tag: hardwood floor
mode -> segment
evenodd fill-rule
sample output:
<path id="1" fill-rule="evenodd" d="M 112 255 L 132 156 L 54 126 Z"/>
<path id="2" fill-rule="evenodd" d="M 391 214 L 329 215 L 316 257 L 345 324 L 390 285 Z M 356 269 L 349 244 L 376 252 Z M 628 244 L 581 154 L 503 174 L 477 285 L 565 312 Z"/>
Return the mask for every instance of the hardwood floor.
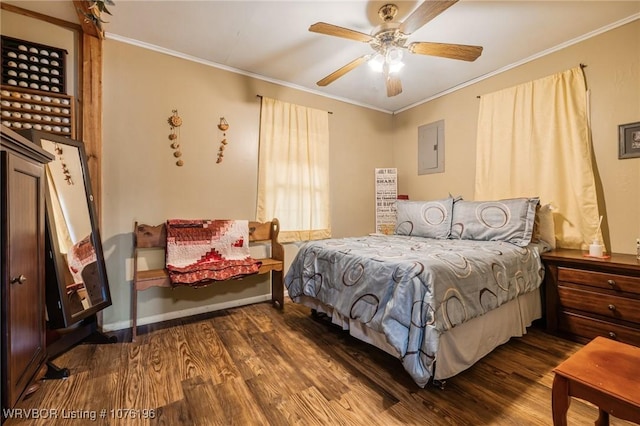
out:
<path id="1" fill-rule="evenodd" d="M 69 379 L 45 381 L 40 390 L 17 406 L 23 417 L 36 414 L 40 419 L 9 418 L 5 424 L 12 425 L 268 425 L 551 425 L 551 369 L 582 346 L 546 334 L 533 327 L 525 337 L 511 339 L 468 370 L 447 381 L 444 391 L 431 385 L 424 389 L 418 388 L 395 358 L 351 337 L 345 332 L 311 317 L 308 308 L 287 302 L 283 313 L 265 303 L 221 311 L 197 318 L 174 322 L 172 326 L 155 325 L 143 330 L 137 342 L 100 345 L 79 345 L 56 359 L 54 364 L 71 370 Z M 574 399 L 569 410 L 569 425 L 593 424 L 598 414 L 595 407 Z M 613 426 L 630 424 L 611 417 Z M 119 337 L 129 340 L 131 336 L 121 333 Z"/>

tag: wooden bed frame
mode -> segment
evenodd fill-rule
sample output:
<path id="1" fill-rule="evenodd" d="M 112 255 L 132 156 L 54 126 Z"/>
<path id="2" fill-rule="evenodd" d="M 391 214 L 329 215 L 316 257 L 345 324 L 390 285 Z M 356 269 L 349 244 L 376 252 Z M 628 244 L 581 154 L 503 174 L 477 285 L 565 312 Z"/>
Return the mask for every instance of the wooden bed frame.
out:
<path id="1" fill-rule="evenodd" d="M 152 287 L 172 287 L 167 270 L 163 268 L 159 269 L 143 270 L 138 270 L 138 257 L 141 250 L 149 249 L 166 250 L 166 224 L 162 224 L 154 226 L 143 224 L 136 222 L 134 226 L 133 280 L 132 285 L 132 315 L 133 319 L 132 330 L 132 341 L 136 341 L 137 333 L 137 293 Z M 271 257 L 258 259 L 261 263 L 258 274 L 271 273 L 272 305 L 280 310 L 284 308 L 284 288 L 283 277 L 284 247 L 278 242 L 279 228 L 279 220 L 274 218 L 271 222 L 249 222 L 249 243 L 270 242 Z"/>

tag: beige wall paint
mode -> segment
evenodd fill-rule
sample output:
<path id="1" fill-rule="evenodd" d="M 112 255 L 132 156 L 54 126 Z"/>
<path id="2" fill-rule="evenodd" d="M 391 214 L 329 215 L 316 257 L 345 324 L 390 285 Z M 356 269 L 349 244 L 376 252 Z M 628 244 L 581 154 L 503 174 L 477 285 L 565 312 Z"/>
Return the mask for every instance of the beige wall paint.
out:
<path id="1" fill-rule="evenodd" d="M 391 144 L 392 116 L 178 58 L 107 39 L 104 45 L 104 102 L 103 195 L 102 232 L 114 306 L 104 311 L 104 324 L 122 323 L 130 318 L 130 270 L 133 221 L 156 224 L 170 218 L 222 218 L 255 219 L 260 101 L 257 94 L 332 112 L 330 116 L 331 219 L 334 236 L 360 235 L 374 231 L 374 194 L 373 175 L 375 167 L 389 167 L 393 164 Z M 192 290 L 150 289 L 140 294 L 140 317 L 159 315 L 171 311 L 206 309 L 207 305 L 263 295 L 269 290 L 263 278 L 253 277 L 242 282 L 220 283 L 208 289 Z M 184 123 L 180 128 L 179 140 L 182 146 L 184 166 L 177 168 L 170 145 L 167 119 L 176 108 Z M 223 135 L 217 127 L 220 117 L 225 117 L 230 126 L 226 136 L 228 141 L 223 162 L 216 165 L 217 151 Z M 296 246 L 287 246 L 287 258 L 291 257 Z"/>
<path id="2" fill-rule="evenodd" d="M 582 63 L 587 65 L 585 71 L 591 98 L 591 126 L 596 169 L 596 181 L 600 194 L 600 212 L 604 215 L 603 228 L 607 249 L 614 252 L 635 253 L 635 239 L 640 237 L 640 159 L 618 160 L 618 124 L 640 121 L 640 20 L 630 23 L 487 79 L 394 116 L 393 153 L 399 176 L 399 191 L 410 195 L 414 200 L 440 198 L 450 193 L 474 200 L 476 131 L 479 102 L 478 96 L 569 69 Z M 445 173 L 418 176 L 417 171 L 417 132 L 418 126 L 445 119 Z"/>

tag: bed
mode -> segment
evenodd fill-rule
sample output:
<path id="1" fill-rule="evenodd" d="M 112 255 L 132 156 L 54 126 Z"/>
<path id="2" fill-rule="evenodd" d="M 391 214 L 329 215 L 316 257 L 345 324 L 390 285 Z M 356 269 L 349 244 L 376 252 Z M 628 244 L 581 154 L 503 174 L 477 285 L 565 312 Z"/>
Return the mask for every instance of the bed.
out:
<path id="1" fill-rule="evenodd" d="M 332 321 L 356 337 L 397 357 L 417 384 L 423 388 L 431 379 L 442 381 L 459 373 L 513 336 L 522 336 L 533 320 L 541 317 L 540 287 L 545 273 L 539 255 L 551 246 L 536 235 L 536 219 L 539 203 L 538 198 L 523 198 L 484 202 L 471 202 L 450 198 L 426 202 L 398 201 L 396 234 L 332 239 L 308 242 L 297 253 L 285 277 L 285 285 L 292 300 L 330 316 Z"/>

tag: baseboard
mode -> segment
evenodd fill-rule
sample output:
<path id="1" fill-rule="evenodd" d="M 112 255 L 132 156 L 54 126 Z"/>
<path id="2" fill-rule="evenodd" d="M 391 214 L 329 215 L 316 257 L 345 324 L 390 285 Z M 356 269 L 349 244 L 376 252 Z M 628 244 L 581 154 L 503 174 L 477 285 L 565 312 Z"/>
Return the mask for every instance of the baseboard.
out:
<path id="1" fill-rule="evenodd" d="M 143 317 L 138 317 L 138 326 L 197 315 L 210 312 L 263 302 L 272 300 L 270 294 L 263 295 L 240 299 L 187 309 Z M 132 327 L 132 320 L 126 320 L 102 325 L 101 329 L 105 332 L 115 331 L 130 328 Z"/>

